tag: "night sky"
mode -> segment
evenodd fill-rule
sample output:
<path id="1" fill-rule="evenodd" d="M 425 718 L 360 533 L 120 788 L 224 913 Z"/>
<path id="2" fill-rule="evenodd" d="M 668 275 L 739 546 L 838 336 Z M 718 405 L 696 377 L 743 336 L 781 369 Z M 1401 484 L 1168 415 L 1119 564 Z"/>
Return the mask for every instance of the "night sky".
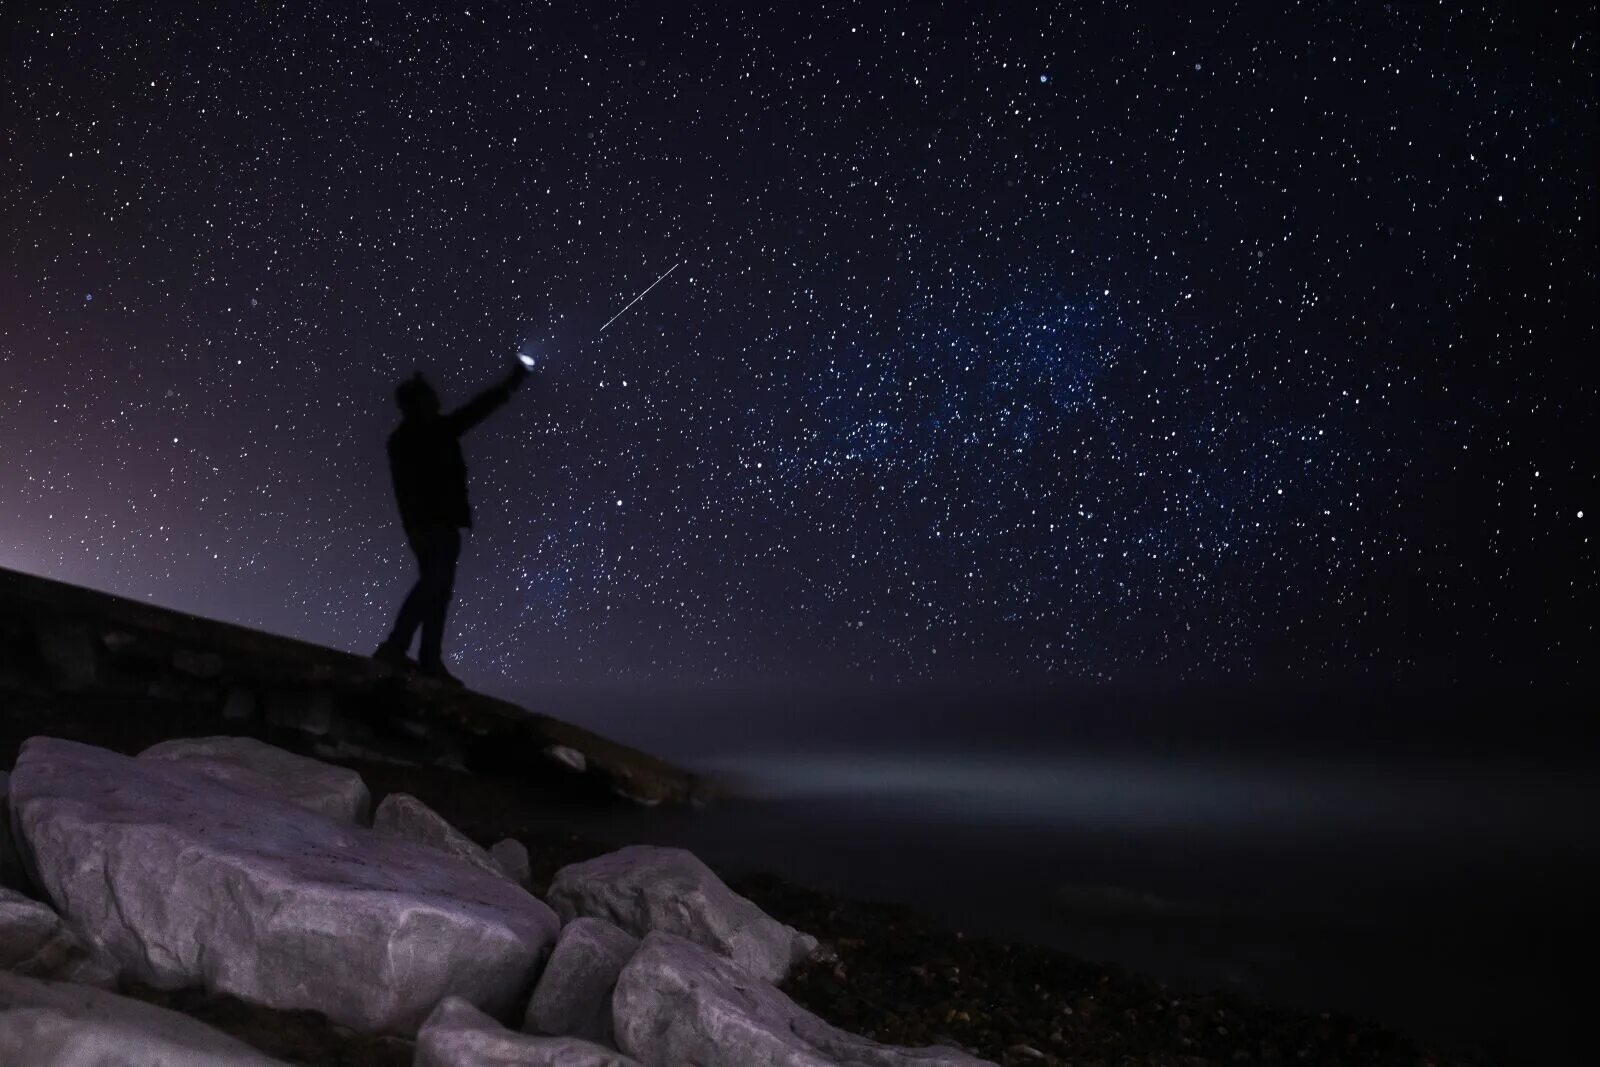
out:
<path id="1" fill-rule="evenodd" d="M 1518 682 L 1576 677 L 1594 649 L 1596 263 L 1595 31 L 1587 5 L 1239 4 L 1145 4 L 262 3 L 6 4 L 0 16 L 0 564 L 367 653 L 382 639 L 414 570 L 397 522 L 384 455 L 396 381 L 421 368 L 455 404 L 506 372 L 519 346 L 538 352 L 541 368 L 507 408 L 466 438 L 477 527 L 464 555 L 449 643 L 452 668 L 474 684 L 741 685 L 1349 679 Z M 681 267 L 600 335 L 598 327 L 675 262 Z"/>

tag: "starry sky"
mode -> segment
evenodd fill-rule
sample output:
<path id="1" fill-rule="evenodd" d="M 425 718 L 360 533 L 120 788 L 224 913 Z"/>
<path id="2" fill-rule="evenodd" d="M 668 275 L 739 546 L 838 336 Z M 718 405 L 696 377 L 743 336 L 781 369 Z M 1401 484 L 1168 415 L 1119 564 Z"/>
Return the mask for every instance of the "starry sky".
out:
<path id="1" fill-rule="evenodd" d="M 0 20 L 0 564 L 362 652 L 378 644 L 413 574 L 384 466 L 395 382 L 421 368 L 453 404 L 505 373 L 519 348 L 538 353 L 539 371 L 506 409 L 466 438 L 477 527 L 464 554 L 449 642 L 452 667 L 475 685 L 757 686 L 1363 678 L 1444 683 L 1577 677 L 1594 647 L 1595 525 L 1596 145 L 1595 26 L 1585 5 L 1185 4 L 247 3 L 7 4 Z M 603 332 L 598 328 L 673 263 L 682 266 Z"/>

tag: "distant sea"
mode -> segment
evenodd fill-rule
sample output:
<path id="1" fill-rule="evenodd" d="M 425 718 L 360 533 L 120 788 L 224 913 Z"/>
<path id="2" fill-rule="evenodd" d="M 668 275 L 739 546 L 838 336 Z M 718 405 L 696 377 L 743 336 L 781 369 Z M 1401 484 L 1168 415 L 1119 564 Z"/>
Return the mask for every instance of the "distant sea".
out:
<path id="1" fill-rule="evenodd" d="M 619 839 L 681 844 L 731 872 L 764 871 L 843 896 L 908 903 L 965 932 L 1044 944 L 1192 988 L 1220 988 L 1283 1006 L 1356 1015 L 1398 1028 L 1451 1053 L 1494 1063 L 1570 1062 L 1591 1012 L 1570 976 L 1595 972 L 1586 942 L 1600 890 L 1600 840 L 1592 826 L 1600 795 L 1582 701 L 1509 706 L 1497 719 L 1489 693 L 1452 701 L 1444 693 L 1232 696 L 1213 693 L 1034 695 L 818 694 L 775 701 L 755 693 L 702 695 L 630 708 L 620 694 L 565 695 L 578 720 L 724 780 L 738 795 L 699 812 L 621 813 L 603 829 Z"/>

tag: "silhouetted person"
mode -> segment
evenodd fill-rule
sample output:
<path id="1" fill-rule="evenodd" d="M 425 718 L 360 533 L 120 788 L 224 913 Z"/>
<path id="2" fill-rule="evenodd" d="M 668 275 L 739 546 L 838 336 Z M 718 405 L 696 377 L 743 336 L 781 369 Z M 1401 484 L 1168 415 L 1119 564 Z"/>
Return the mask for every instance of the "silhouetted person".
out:
<path id="1" fill-rule="evenodd" d="M 422 674 L 455 685 L 462 684 L 447 671 L 442 660 L 442 641 L 461 544 L 460 529 L 471 527 L 465 464 L 458 439 L 505 403 L 530 372 L 518 362 L 509 376 L 456 410 L 441 414 L 438 395 L 419 373 L 397 386 L 396 399 L 404 417 L 388 439 L 387 449 L 394 488 L 405 533 L 419 564 L 420 576 L 403 603 L 390 636 L 375 651 L 374 658 L 397 667 L 419 666 Z M 421 636 L 416 665 L 407 657 L 407 649 L 420 626 Z"/>

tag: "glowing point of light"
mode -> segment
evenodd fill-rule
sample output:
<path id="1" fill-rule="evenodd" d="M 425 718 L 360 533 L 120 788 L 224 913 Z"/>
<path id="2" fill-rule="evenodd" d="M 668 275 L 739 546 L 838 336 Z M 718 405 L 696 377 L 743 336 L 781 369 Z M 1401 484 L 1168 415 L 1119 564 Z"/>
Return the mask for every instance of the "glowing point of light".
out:
<path id="1" fill-rule="evenodd" d="M 535 364 L 534 357 L 524 352 L 518 352 L 518 358 L 525 368 L 530 370 L 534 368 Z"/>

